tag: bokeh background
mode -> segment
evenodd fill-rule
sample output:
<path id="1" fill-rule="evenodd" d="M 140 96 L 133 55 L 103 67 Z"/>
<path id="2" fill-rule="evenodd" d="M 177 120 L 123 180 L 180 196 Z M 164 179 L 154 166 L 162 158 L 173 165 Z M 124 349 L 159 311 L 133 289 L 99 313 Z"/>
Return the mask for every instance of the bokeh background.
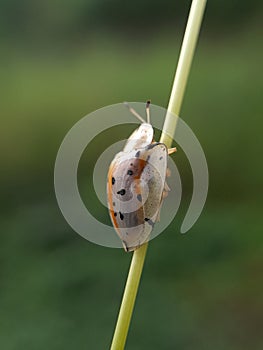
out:
<path id="1" fill-rule="evenodd" d="M 189 7 L 190 1 L 150 1 L 86 0 L 66 1 L 0 0 L 0 68 L 1 110 L 0 145 L 1 168 L 0 177 L 1 201 L 0 221 L 1 233 L 0 256 L 0 348 L 4 350 L 79 349 L 109 349 L 131 256 L 120 249 L 111 249 L 97 246 L 81 238 L 68 226 L 58 208 L 53 190 L 53 169 L 57 150 L 64 136 L 71 126 L 86 114 L 103 106 L 124 101 L 144 101 L 150 97 L 154 104 L 167 106 Z M 184 198 L 178 216 L 165 232 L 150 243 L 127 344 L 127 349 L 193 349 L 255 350 L 263 348 L 263 310 L 262 163 L 262 26 L 262 1 L 215 1 L 208 3 L 183 105 L 181 116 L 195 132 L 206 153 L 210 174 L 209 196 L 202 216 L 187 235 L 179 235 L 179 228 L 191 196 L 192 185 L 189 165 L 180 154 L 176 155 L 183 182 Z M 94 155 L 101 151 L 101 142 L 96 142 L 93 150 L 82 164 L 79 178 L 83 189 L 90 178 L 88 171 Z M 107 213 L 96 204 L 91 206 L 96 215 L 106 217 Z"/>

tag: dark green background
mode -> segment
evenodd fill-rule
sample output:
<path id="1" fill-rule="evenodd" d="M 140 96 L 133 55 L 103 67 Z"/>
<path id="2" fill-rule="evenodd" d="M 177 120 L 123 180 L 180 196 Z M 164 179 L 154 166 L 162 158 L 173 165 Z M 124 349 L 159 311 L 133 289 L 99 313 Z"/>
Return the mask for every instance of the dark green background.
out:
<path id="1" fill-rule="evenodd" d="M 0 153 L 1 161 L 0 184 L 1 188 L 0 303 L 0 348 L 4 350 L 79 349 L 107 349 L 110 345 L 131 256 L 123 251 L 96 246 L 81 238 L 68 226 L 58 208 L 53 189 L 53 169 L 57 150 L 64 136 L 71 126 L 86 114 L 103 106 L 124 101 L 144 101 L 150 97 L 154 104 L 167 106 L 190 2 L 154 1 L 66 1 L 0 0 L 0 64 L 1 118 Z M 150 243 L 126 349 L 258 350 L 263 348 L 263 293 L 262 182 L 262 58 L 262 7 L 259 1 L 209 1 L 189 80 L 181 115 L 197 135 L 206 153 L 210 175 L 210 187 L 207 203 L 200 219 L 186 236 L 179 235 L 179 228 L 190 198 L 192 185 L 189 165 L 177 154 L 184 189 L 183 204 L 176 219 L 163 234 Z M 80 177 L 82 189 L 88 176 L 83 162 Z M 95 205 L 92 209 L 101 216 L 100 207 Z"/>

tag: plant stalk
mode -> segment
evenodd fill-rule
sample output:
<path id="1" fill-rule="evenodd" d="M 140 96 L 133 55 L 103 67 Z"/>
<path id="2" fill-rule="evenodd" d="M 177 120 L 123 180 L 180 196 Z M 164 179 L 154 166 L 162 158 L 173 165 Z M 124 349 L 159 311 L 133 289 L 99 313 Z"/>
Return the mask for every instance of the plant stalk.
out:
<path id="1" fill-rule="evenodd" d="M 171 147 L 172 139 L 169 135 L 174 135 L 178 116 L 180 112 L 186 85 L 197 41 L 202 20 L 206 4 L 206 0 L 193 0 L 190 11 L 181 49 L 180 54 L 168 107 L 168 112 L 166 116 L 160 141 L 161 142 L 165 143 L 168 148 Z M 134 251 L 129 272 L 116 326 L 111 346 L 111 350 L 123 350 L 125 346 L 127 336 L 135 302 L 138 288 L 143 267 L 148 245 L 148 242 L 138 249 Z"/>
<path id="2" fill-rule="evenodd" d="M 177 67 L 172 89 L 168 106 L 165 120 L 160 141 L 166 144 L 167 147 L 171 147 L 172 139 L 167 135 L 174 135 L 176 128 L 178 118 L 175 116 L 179 116 L 183 99 L 188 78 L 197 42 L 205 8 L 206 4 L 206 0 L 193 0 L 190 11 L 184 36 Z"/>
<path id="3" fill-rule="evenodd" d="M 124 293 L 115 330 L 114 336 L 112 341 L 111 350 L 120 350 L 124 349 L 125 344 L 130 322 L 136 297 L 145 258 L 148 245 L 148 242 L 138 249 L 134 251 L 127 280 L 125 289 Z"/>

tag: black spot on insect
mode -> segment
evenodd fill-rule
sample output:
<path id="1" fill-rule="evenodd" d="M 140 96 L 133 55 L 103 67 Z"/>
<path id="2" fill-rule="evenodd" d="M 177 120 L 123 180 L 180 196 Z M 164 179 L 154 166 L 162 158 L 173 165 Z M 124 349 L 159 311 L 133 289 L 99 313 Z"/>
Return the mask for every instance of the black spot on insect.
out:
<path id="1" fill-rule="evenodd" d="M 123 220 L 124 218 L 124 216 L 120 211 L 119 215 L 120 213 L 120 219 Z"/>
<path id="2" fill-rule="evenodd" d="M 148 162 L 150 158 L 150 156 L 149 154 L 146 160 Z"/>
<path id="3" fill-rule="evenodd" d="M 125 196 L 126 190 L 124 189 L 122 189 L 118 191 L 117 194 L 119 194 L 123 196 L 124 194 Z"/>
<path id="4" fill-rule="evenodd" d="M 116 184 L 115 183 L 115 179 L 116 178 L 112 177 L 112 185 Z"/>
<path id="5" fill-rule="evenodd" d="M 115 211 L 114 214 L 115 218 L 117 215 L 117 213 Z"/>
<path id="6" fill-rule="evenodd" d="M 135 154 L 135 156 L 137 159 L 140 155 L 140 151 L 136 151 L 138 152 Z"/>
<path id="7" fill-rule="evenodd" d="M 131 163 L 130 166 L 133 166 L 133 163 Z"/>
<path id="8" fill-rule="evenodd" d="M 117 205 L 115 204 L 117 203 L 113 202 L 113 206 Z"/>
<path id="9" fill-rule="evenodd" d="M 164 159 L 163 158 L 162 155 L 159 159 L 160 160 Z"/>
<path id="10" fill-rule="evenodd" d="M 156 143 L 153 143 L 147 146 L 146 149 L 148 150 L 152 149 L 156 146 L 160 144 L 159 142 L 154 142 Z"/>
<path id="11" fill-rule="evenodd" d="M 129 169 L 127 172 L 127 175 L 133 175 L 133 171 Z"/>
<path id="12" fill-rule="evenodd" d="M 142 202 L 142 198 L 141 194 L 139 194 L 138 193 L 137 198 L 140 202 Z"/>
<path id="13" fill-rule="evenodd" d="M 148 222 L 149 225 L 153 227 L 154 226 L 154 222 L 150 219 L 148 218 L 143 219 L 147 222 Z"/>

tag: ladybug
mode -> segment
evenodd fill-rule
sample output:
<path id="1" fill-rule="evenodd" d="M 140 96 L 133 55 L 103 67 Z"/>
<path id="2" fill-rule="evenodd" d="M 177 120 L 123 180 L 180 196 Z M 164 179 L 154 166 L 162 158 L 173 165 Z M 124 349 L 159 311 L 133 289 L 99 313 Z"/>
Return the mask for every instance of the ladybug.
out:
<path id="1" fill-rule="evenodd" d="M 133 132 L 125 144 L 124 149 L 115 156 L 109 167 L 107 179 L 107 198 L 109 211 L 112 223 L 121 241 L 126 252 L 133 251 L 149 240 L 156 221 L 159 221 L 160 211 L 163 200 L 168 194 L 169 188 L 166 182 L 166 178 L 169 174 L 167 163 L 168 154 L 174 153 L 176 148 L 167 149 L 166 144 L 154 141 L 154 133 L 153 128 L 150 122 L 150 101 L 147 101 L 146 108 L 147 122 L 130 106 L 126 103 L 127 107 L 134 116 L 141 121 L 141 125 Z"/>

